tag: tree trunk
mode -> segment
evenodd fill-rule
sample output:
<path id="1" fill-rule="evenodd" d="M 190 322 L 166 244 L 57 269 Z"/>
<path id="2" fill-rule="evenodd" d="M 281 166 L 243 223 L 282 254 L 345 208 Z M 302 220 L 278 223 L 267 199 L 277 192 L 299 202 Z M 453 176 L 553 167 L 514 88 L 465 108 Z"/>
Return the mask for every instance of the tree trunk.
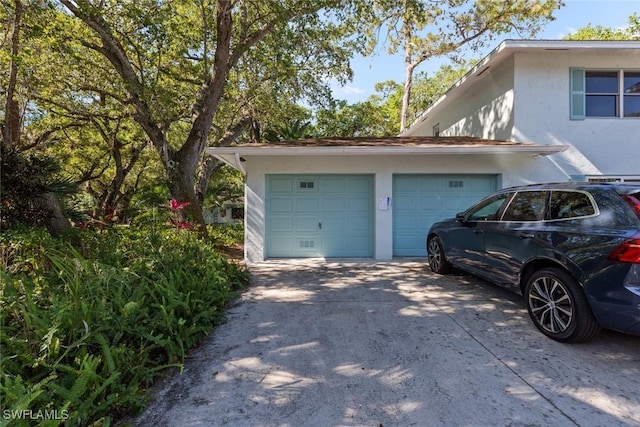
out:
<path id="1" fill-rule="evenodd" d="M 208 233 L 201 204 L 199 203 L 192 180 L 193 172 L 188 172 L 181 170 L 179 164 L 175 164 L 174 168 L 167 171 L 169 178 L 169 188 L 172 198 L 181 203 L 188 201 L 189 205 L 185 207 L 185 211 L 191 214 L 197 230 L 202 237 L 208 237 Z M 184 221 L 184 216 L 181 211 L 176 212 L 178 221 Z"/>
<path id="2" fill-rule="evenodd" d="M 196 195 L 199 202 L 202 205 L 206 196 L 206 194 L 210 179 L 214 172 L 222 166 L 221 161 L 217 159 L 212 156 L 206 156 L 201 162 L 199 167 L 198 172 L 196 187 Z"/>
<path id="3" fill-rule="evenodd" d="M 18 102 L 14 99 L 17 83 L 18 68 L 19 64 L 18 60 L 20 49 L 20 33 L 24 11 L 24 6 L 20 0 L 15 0 L 15 12 L 13 22 L 13 31 L 11 37 L 11 48 L 12 58 L 9 73 L 9 79 L 6 92 L 5 115 L 5 122 L 2 131 L 3 138 L 8 147 L 16 147 L 19 143 L 21 128 L 21 119 Z"/>
<path id="4" fill-rule="evenodd" d="M 57 196 L 53 193 L 45 193 L 37 197 L 37 204 L 39 208 L 48 213 L 45 224 L 49 232 L 52 236 L 57 237 L 63 233 L 71 229 L 71 224 L 64 214 L 62 207 Z"/>
<path id="5" fill-rule="evenodd" d="M 411 64 L 405 64 L 405 78 L 401 110 L 401 115 L 400 132 L 404 132 L 407 127 L 408 116 L 409 102 L 412 88 L 413 68 Z"/>
<path id="6" fill-rule="evenodd" d="M 404 132 L 407 127 L 408 112 L 412 86 L 413 73 L 415 66 L 412 62 L 413 52 L 411 41 L 412 34 L 409 25 L 405 22 L 403 22 L 403 26 L 401 31 L 404 38 L 404 52 L 405 74 L 405 80 L 402 100 L 401 111 L 400 132 Z"/>

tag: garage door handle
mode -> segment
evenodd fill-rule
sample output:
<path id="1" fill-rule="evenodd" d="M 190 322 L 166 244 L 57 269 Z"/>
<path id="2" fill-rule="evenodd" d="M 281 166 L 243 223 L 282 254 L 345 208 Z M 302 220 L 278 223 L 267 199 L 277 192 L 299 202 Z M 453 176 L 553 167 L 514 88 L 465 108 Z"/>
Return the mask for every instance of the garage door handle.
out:
<path id="1" fill-rule="evenodd" d="M 319 229 L 322 229 L 322 224 L 320 221 L 318 224 Z"/>

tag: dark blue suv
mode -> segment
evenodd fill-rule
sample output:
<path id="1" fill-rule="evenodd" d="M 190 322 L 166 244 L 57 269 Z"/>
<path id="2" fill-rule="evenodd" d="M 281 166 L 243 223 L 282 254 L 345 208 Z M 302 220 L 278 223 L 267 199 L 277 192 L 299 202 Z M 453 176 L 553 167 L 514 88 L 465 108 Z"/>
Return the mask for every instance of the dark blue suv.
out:
<path id="1" fill-rule="evenodd" d="M 441 275 L 455 267 L 514 290 L 524 296 L 529 314 L 537 328 L 550 338 L 563 342 L 583 342 L 594 338 L 602 327 L 640 336 L 640 185 L 609 183 L 571 183 L 539 184 L 503 189 L 487 197 L 454 218 L 435 223 L 428 232 L 426 246 L 431 270 Z"/>

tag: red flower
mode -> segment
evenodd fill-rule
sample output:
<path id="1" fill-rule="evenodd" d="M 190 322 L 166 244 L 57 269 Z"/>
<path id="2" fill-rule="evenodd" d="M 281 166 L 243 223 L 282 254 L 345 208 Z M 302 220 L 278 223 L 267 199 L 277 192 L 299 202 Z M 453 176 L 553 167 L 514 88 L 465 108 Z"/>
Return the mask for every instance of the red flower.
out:
<path id="1" fill-rule="evenodd" d="M 186 206 L 190 205 L 190 202 L 179 202 L 175 199 L 171 199 L 170 202 L 170 206 L 171 210 L 176 211 L 181 209 Z"/>

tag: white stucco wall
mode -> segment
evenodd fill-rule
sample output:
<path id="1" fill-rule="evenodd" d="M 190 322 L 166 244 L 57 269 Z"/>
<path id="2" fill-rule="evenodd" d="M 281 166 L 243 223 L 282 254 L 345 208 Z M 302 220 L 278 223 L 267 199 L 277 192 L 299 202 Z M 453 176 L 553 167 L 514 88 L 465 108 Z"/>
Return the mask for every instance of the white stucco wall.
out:
<path id="1" fill-rule="evenodd" d="M 247 156 L 244 166 L 248 172 L 246 177 L 245 194 L 247 205 L 245 223 L 245 258 L 250 262 L 258 262 L 264 260 L 265 252 L 265 221 L 266 175 L 279 173 L 294 174 L 374 174 L 375 186 L 371 209 L 375 209 L 375 200 L 384 197 L 392 197 L 392 179 L 394 174 L 406 173 L 419 174 L 500 174 L 502 187 L 532 183 L 545 179 L 556 181 L 565 179 L 551 161 L 547 157 L 534 158 L 530 155 L 518 154 L 505 154 L 503 155 L 482 155 L 366 156 L 347 155 L 341 156 L 265 156 L 256 157 Z M 375 210 L 375 259 L 384 260 L 392 259 L 393 253 L 393 202 L 390 211 Z"/>
<path id="2" fill-rule="evenodd" d="M 530 54 L 516 53 L 515 58 L 515 118 L 514 141 L 524 142 L 529 141 L 550 144 L 570 144 L 576 148 L 556 156 L 558 166 L 573 174 L 640 175 L 640 118 L 587 118 L 583 120 L 570 120 L 569 92 L 570 88 L 569 71 L 570 67 L 582 67 L 587 69 L 632 70 L 640 70 L 639 56 L 630 55 L 592 54 L 560 52 Z"/>
<path id="3" fill-rule="evenodd" d="M 508 60 L 499 66 L 492 67 L 482 74 L 483 78 L 471 77 L 465 83 L 465 92 L 457 96 L 451 96 L 445 101 L 446 107 L 434 114 L 428 116 L 410 135 L 421 136 L 433 136 L 433 127 L 438 123 L 441 136 L 472 136 L 482 138 L 501 140 L 511 140 L 513 136 L 513 112 L 514 101 L 513 60 Z"/>
<path id="4" fill-rule="evenodd" d="M 587 118 L 583 120 L 570 120 L 569 71 L 571 67 L 583 67 L 588 69 L 631 70 L 640 70 L 640 61 L 637 53 L 619 54 L 588 53 L 573 51 L 517 52 L 499 65 L 493 65 L 482 74 L 468 77 L 463 86 L 464 90 L 445 99 L 418 125 L 406 135 L 433 136 L 432 127 L 438 123 L 442 136 L 462 135 L 522 142 L 569 145 L 571 149 L 552 157 L 557 168 L 567 177 L 586 175 L 640 175 L 640 118 Z"/>
<path id="5" fill-rule="evenodd" d="M 500 140 L 511 140 L 513 135 L 513 116 L 514 96 L 513 63 L 510 59 L 498 67 L 488 70 L 481 84 L 476 84 L 466 91 L 464 97 L 459 99 L 449 113 L 446 122 L 456 121 L 441 134 L 444 136 L 457 136 L 461 135 Z"/>

